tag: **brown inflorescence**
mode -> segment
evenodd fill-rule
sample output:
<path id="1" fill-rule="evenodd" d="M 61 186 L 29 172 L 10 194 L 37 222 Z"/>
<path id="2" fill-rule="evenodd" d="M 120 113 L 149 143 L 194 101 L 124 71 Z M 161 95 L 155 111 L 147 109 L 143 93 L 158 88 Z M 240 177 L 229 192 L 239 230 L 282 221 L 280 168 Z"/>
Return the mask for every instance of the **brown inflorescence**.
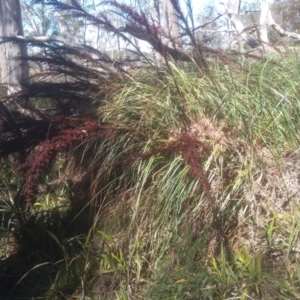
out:
<path id="1" fill-rule="evenodd" d="M 179 141 L 182 155 L 185 161 L 190 167 L 190 172 L 194 179 L 199 179 L 206 197 L 211 201 L 213 200 L 210 190 L 210 186 L 202 164 L 203 162 L 203 158 L 200 154 L 208 154 L 211 150 L 211 146 L 200 141 L 194 136 L 186 134 L 181 136 Z"/>
<path id="2" fill-rule="evenodd" d="M 49 128 L 49 138 L 38 143 L 27 157 L 22 166 L 25 176 L 25 181 L 23 191 L 26 202 L 31 204 L 34 200 L 36 190 L 37 182 L 42 170 L 51 163 L 51 162 L 57 155 L 75 144 L 79 144 L 86 141 L 99 141 L 104 138 L 108 138 L 112 146 L 118 135 L 124 134 L 124 130 L 109 124 L 103 124 L 85 119 L 73 119 L 65 117 L 55 117 Z M 190 174 L 195 180 L 199 180 L 206 197 L 211 201 L 213 200 L 211 195 L 210 186 L 202 164 L 204 159 L 208 156 L 211 151 L 211 146 L 208 142 L 200 141 L 196 135 L 180 133 L 177 137 L 160 146 L 155 145 L 151 150 L 146 153 L 136 152 L 131 152 L 121 160 L 114 162 L 110 164 L 101 166 L 101 168 L 108 168 L 115 167 L 119 165 L 128 165 L 138 160 L 142 160 L 158 154 L 168 155 L 180 153 L 186 163 L 190 168 Z M 133 129 L 127 128 L 126 132 L 131 131 L 133 137 L 140 134 Z"/>
<path id="3" fill-rule="evenodd" d="M 60 117 L 53 120 L 49 132 L 54 128 L 58 132 L 54 137 L 41 141 L 34 151 L 27 157 L 26 161 L 22 164 L 22 168 L 25 174 L 25 181 L 23 189 L 24 196 L 27 203 L 32 203 L 35 193 L 36 181 L 39 176 L 42 169 L 48 165 L 55 156 L 73 144 L 78 143 L 86 139 L 94 139 L 96 140 L 113 133 L 117 129 L 113 127 L 108 128 L 105 126 L 92 121 L 86 120 L 62 118 Z"/>

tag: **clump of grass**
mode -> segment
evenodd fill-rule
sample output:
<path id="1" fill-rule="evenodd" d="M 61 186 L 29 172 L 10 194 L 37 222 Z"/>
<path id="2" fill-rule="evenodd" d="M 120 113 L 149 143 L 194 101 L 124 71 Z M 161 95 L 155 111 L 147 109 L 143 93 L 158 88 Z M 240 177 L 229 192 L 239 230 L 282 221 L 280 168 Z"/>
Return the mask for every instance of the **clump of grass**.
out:
<path id="1" fill-rule="evenodd" d="M 202 240 L 200 249 L 208 263 L 200 268 L 199 278 L 206 277 L 208 283 L 197 292 L 201 297 L 224 299 L 237 295 L 236 291 L 244 287 L 238 297 L 263 297 L 262 290 L 269 290 L 270 295 L 276 297 L 281 293 L 288 297 L 297 294 L 297 289 L 284 287 L 280 292 L 275 287 L 282 279 L 288 277 L 288 271 L 278 261 L 278 270 L 267 258 L 273 247 L 267 242 L 265 232 L 280 234 L 289 247 L 281 253 L 279 261 L 284 261 L 289 252 L 288 248 L 298 243 L 298 238 L 291 240 L 288 232 L 280 233 L 268 227 L 274 214 L 289 215 L 291 209 L 298 207 L 297 196 L 299 188 L 291 184 L 296 173 L 287 161 L 297 161 L 299 107 L 298 98 L 299 86 L 294 73 L 286 69 L 286 61 L 280 62 L 251 63 L 248 70 L 232 71 L 228 68 L 216 65 L 209 76 L 187 73 L 173 66 L 171 75 L 166 72 L 161 78 L 153 80 L 154 75 L 148 72 L 137 78 L 134 73 L 128 83 L 118 92 L 112 95 L 99 110 L 100 118 L 109 123 L 117 122 L 119 127 L 129 129 L 126 134 L 115 136 L 113 143 L 106 141 L 98 150 L 90 164 L 100 170 L 94 177 L 93 190 L 107 189 L 105 207 L 100 225 L 108 235 L 117 237 L 120 249 L 126 258 L 127 281 L 155 282 L 155 273 L 163 271 L 166 278 L 179 267 L 180 256 L 170 259 L 174 237 L 178 237 L 177 244 L 188 245 L 188 235 L 193 241 Z M 197 149 L 197 165 L 201 165 L 210 188 L 207 194 L 204 180 L 192 173 L 196 162 L 185 159 L 190 146 L 179 148 L 174 145 L 188 133 Z M 172 277 L 169 288 L 176 291 L 188 279 Z M 157 285 L 151 284 L 152 291 L 163 289 L 158 278 Z M 180 298 L 185 292 L 171 293 L 168 297 Z M 103 149 L 107 149 L 105 158 L 99 166 L 99 159 L 103 154 Z M 277 279 L 270 275 L 276 268 Z M 113 174 L 114 181 L 105 181 Z M 173 268 L 165 267 L 168 261 Z"/>
<path id="2" fill-rule="evenodd" d="M 298 58 L 290 56 L 281 61 L 251 62 L 242 69 L 233 69 L 216 62 L 207 74 L 187 72 L 170 63 L 159 72 L 146 69 L 133 72 L 106 96 L 96 112 L 99 133 L 87 134 L 72 151 L 64 148 L 64 157 L 53 172 L 68 175 L 68 179 L 58 183 L 55 190 L 41 191 L 34 209 L 40 213 L 46 208 L 56 209 L 55 202 L 59 197 L 82 205 L 72 214 L 68 214 L 72 205 L 58 211 L 70 221 L 67 228 L 85 218 L 92 220 L 80 234 L 64 233 L 52 227 L 54 222 L 41 226 L 61 252 L 65 263 L 57 274 L 46 298 L 59 294 L 88 296 L 97 299 L 126 299 L 137 295 L 152 299 L 261 299 L 265 298 L 288 299 L 299 297 L 299 227 L 296 219 L 299 214 L 298 160 L 300 107 L 299 103 Z M 78 251 L 72 252 L 67 246 L 76 242 Z M 59 195 L 58 186 L 63 190 Z"/>

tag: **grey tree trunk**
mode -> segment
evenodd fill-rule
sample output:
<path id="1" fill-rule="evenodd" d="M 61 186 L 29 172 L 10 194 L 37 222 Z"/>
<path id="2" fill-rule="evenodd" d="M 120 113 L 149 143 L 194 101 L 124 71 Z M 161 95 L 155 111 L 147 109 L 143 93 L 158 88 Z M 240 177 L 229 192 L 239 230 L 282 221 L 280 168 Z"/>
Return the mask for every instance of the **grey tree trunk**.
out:
<path id="1" fill-rule="evenodd" d="M 13 93 L 22 89 L 22 85 L 28 80 L 29 74 L 29 69 L 27 63 L 18 58 L 27 56 L 27 49 L 25 44 L 9 42 L 0 45 L 0 56 L 1 82 L 7 84 L 7 88 L 8 94 Z M 21 9 L 19 0 L 0 0 L 0 36 L 3 37 L 19 36 L 23 36 L 23 30 L 21 14 Z"/>
<path id="2" fill-rule="evenodd" d="M 270 1 L 268 0 L 260 0 L 261 9 L 260 20 L 259 35 L 260 33 L 260 42 L 263 44 L 268 44 L 269 42 L 267 29 L 268 21 L 268 17 L 270 13 Z"/>
<path id="3" fill-rule="evenodd" d="M 164 10 L 165 25 L 167 29 L 169 35 L 172 41 L 169 46 L 176 46 L 180 48 L 182 48 L 182 41 L 180 33 L 179 20 L 178 15 L 171 2 L 171 0 L 162 0 L 163 12 Z"/>

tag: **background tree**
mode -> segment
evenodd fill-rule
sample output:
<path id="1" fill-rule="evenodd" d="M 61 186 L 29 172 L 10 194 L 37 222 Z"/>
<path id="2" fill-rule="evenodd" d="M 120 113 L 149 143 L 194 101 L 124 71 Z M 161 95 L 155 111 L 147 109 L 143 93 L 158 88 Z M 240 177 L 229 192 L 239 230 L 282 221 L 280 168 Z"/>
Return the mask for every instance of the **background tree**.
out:
<path id="1" fill-rule="evenodd" d="M 246 44 L 252 48 L 256 48 L 260 45 L 258 41 L 252 36 L 247 32 L 246 27 L 243 23 L 240 17 L 241 0 L 228 0 L 226 1 L 221 1 L 219 6 L 223 7 L 223 9 L 227 17 L 229 26 L 228 29 L 229 33 L 232 34 L 233 40 L 238 41 L 238 39 L 242 39 Z"/>
<path id="2" fill-rule="evenodd" d="M 227 28 L 228 24 L 226 19 L 220 17 L 220 15 L 216 9 L 214 4 L 210 3 L 204 6 L 203 11 L 197 15 L 197 21 L 202 25 L 195 31 L 196 35 L 199 42 L 213 48 L 220 48 L 225 49 L 228 45 L 228 37 L 224 37 L 224 28 Z"/>
<path id="3" fill-rule="evenodd" d="M 224 1 L 219 1 L 219 4 L 213 8 L 218 11 L 220 16 L 226 16 L 227 23 L 228 25 L 226 30 L 224 30 L 224 26 L 219 22 L 219 30 L 227 33 L 227 37 L 224 36 L 223 40 L 229 42 L 229 49 L 232 41 L 236 41 L 240 40 L 245 42 L 252 49 L 260 46 L 265 47 L 271 47 L 269 37 L 273 37 L 271 39 L 272 43 L 276 43 L 280 40 L 279 37 L 285 37 L 289 41 L 293 40 L 295 41 L 299 40 L 300 36 L 297 32 L 296 28 L 290 31 L 284 28 L 291 28 L 292 20 L 296 19 L 287 6 L 285 7 L 286 12 L 283 13 L 280 9 L 284 9 L 280 5 L 280 1 L 272 3 L 268 0 L 264 0 L 251 3 L 252 4 L 238 0 L 228 0 Z M 289 17 L 285 19 L 286 27 L 283 25 L 282 18 L 278 16 L 288 15 L 285 13 L 289 12 Z M 290 6 L 295 8 L 295 2 Z M 198 32 L 202 33 L 204 27 Z M 273 11 L 275 16 L 273 19 Z"/>
<path id="4" fill-rule="evenodd" d="M 175 47 L 181 48 L 182 50 L 182 41 L 180 28 L 178 12 L 175 9 L 174 4 L 178 6 L 178 2 L 177 0 L 172 2 L 171 0 L 162 0 L 162 8 L 165 26 L 167 32 L 169 36 L 169 39 L 171 43 L 168 45 Z"/>
<path id="5" fill-rule="evenodd" d="M 25 35 L 36 36 L 43 36 L 50 35 L 57 30 L 55 22 L 53 22 L 53 18 L 49 14 L 50 9 L 44 3 L 36 4 L 34 0 L 22 0 L 20 1 L 22 12 L 24 32 Z"/>
<path id="6" fill-rule="evenodd" d="M 0 57 L 1 79 L 2 83 L 7 84 L 8 93 L 12 93 L 20 89 L 24 83 L 26 83 L 28 79 L 29 71 L 26 61 L 19 59 L 27 56 L 27 49 L 25 44 L 19 43 L 15 43 L 9 42 L 1 45 L 0 52 Z M 2 0 L 0 4 L 0 36 L 5 39 L 5 38 L 13 36 L 24 35 L 23 30 L 21 12 L 21 8 L 19 0 Z"/>
<path id="7" fill-rule="evenodd" d="M 292 31 L 296 33 L 299 33 L 300 29 L 300 2 L 297 0 L 285 0 L 287 1 L 280 0 L 276 0 L 271 4 L 271 8 L 275 20 L 284 30 L 288 31 Z"/>

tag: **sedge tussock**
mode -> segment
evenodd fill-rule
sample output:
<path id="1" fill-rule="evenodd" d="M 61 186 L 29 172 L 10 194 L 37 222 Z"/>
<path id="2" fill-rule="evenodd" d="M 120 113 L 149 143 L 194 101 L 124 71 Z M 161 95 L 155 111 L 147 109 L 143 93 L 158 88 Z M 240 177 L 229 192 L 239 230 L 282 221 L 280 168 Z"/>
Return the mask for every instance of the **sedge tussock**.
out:
<path id="1" fill-rule="evenodd" d="M 61 174 L 64 179 L 55 183 L 56 192 L 60 189 L 70 189 L 63 196 L 81 200 L 90 208 L 89 215 L 93 221 L 91 225 L 92 230 L 85 242 L 77 238 L 90 262 L 80 263 L 80 267 L 93 265 L 92 271 L 98 274 L 99 278 L 86 279 L 86 284 L 97 290 L 100 297 L 109 299 L 124 293 L 129 297 L 144 295 L 146 299 L 284 299 L 291 299 L 299 296 L 299 235 L 300 229 L 297 220 L 300 216 L 299 152 L 300 104 L 298 97 L 300 90 L 296 69 L 291 70 L 287 61 L 274 64 L 272 60 L 264 62 L 253 62 L 241 69 L 232 69 L 217 63 L 212 66 L 209 75 L 188 72 L 170 63 L 169 70 L 162 68 L 159 73 L 146 69 L 129 76 L 108 94 L 96 110 L 94 118 L 98 121 L 95 131 L 81 138 L 76 147 L 68 147 L 62 154 L 54 172 Z M 53 200 L 56 196 L 52 189 L 47 197 Z M 42 207 L 44 199 L 42 195 L 39 200 Z M 75 260 L 69 259 L 70 266 Z"/>
<path id="2" fill-rule="evenodd" d="M 196 293 L 195 287 L 188 285 L 199 276 L 207 280 L 197 293 L 218 299 L 225 299 L 239 295 L 238 290 L 252 298 L 275 296 L 280 292 L 270 282 L 279 282 L 285 275 L 282 265 L 288 266 L 285 260 L 293 251 L 294 262 L 289 262 L 289 267 L 297 268 L 297 252 L 299 248 L 298 228 L 288 215 L 299 210 L 298 161 L 297 149 L 298 143 L 297 118 L 299 114 L 297 94 L 299 88 L 296 82 L 291 82 L 291 74 L 279 79 L 287 81 L 287 85 L 275 85 L 277 73 L 267 63 L 263 66 L 250 65 L 248 73 L 241 71 L 239 75 L 225 68 L 215 69 L 215 79 L 187 73 L 174 67 L 172 76 L 153 81 L 150 74 L 141 76 L 141 80 L 128 81 L 119 92 L 114 92 L 99 109 L 99 118 L 108 123 L 115 123 L 125 130 L 115 135 L 113 140 L 107 140 L 103 143 L 91 142 L 84 152 L 89 153 L 88 147 L 98 149 L 88 167 L 93 173 L 93 193 L 98 192 L 105 204 L 99 205 L 102 209 L 100 227 L 117 241 L 116 246 L 123 254 L 127 276 L 139 282 L 156 282 L 151 293 L 167 280 L 173 278 L 175 286 L 180 282 L 192 293 Z M 284 289 L 285 298 L 297 293 L 294 287 Z M 157 270 L 164 272 L 157 283 L 154 274 Z M 175 271 L 186 267 L 187 273 Z M 194 279 L 188 277 L 189 272 L 194 272 Z M 208 260 L 206 267 L 198 262 Z M 186 257 L 185 252 L 195 258 Z M 83 152 L 82 162 L 86 158 Z"/>

